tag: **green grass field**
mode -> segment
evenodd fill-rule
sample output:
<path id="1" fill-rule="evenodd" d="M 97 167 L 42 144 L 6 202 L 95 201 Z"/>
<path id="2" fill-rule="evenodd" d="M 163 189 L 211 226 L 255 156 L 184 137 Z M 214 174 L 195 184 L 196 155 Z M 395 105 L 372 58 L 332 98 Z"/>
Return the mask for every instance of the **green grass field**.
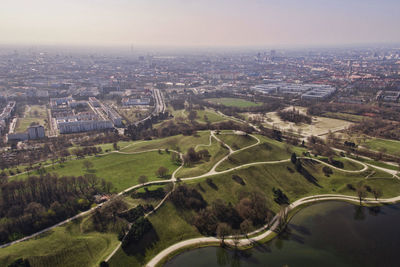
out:
<path id="1" fill-rule="evenodd" d="M 217 137 L 229 146 L 234 150 L 237 150 L 251 145 L 256 143 L 258 141 L 252 137 L 248 135 L 240 135 L 232 134 L 232 131 L 231 134 L 227 133 L 228 134 L 219 134 Z"/>
<path id="2" fill-rule="evenodd" d="M 184 167 L 179 170 L 176 175 L 179 178 L 187 177 L 191 177 L 204 174 L 208 172 L 215 164 L 225 156 L 228 154 L 228 149 L 213 138 L 212 141 L 212 146 L 209 147 L 205 146 L 198 147 L 197 151 L 198 150 L 207 149 L 209 152 L 211 156 L 209 160 L 207 161 L 203 160 L 197 163 L 190 167 Z"/>
<path id="3" fill-rule="evenodd" d="M 334 112 L 327 112 L 323 114 L 323 116 L 331 118 L 344 120 L 357 123 L 358 122 L 360 122 L 364 120 L 368 120 L 369 118 L 364 116 L 351 114 L 346 113 Z"/>
<path id="4" fill-rule="evenodd" d="M 135 144 L 120 150 L 126 152 L 131 152 L 144 151 L 154 149 L 166 149 L 166 148 L 175 150 L 179 147 L 182 152 L 186 151 L 188 148 L 196 146 L 198 144 L 209 144 L 209 140 L 210 132 L 208 131 L 199 131 L 196 136 L 186 136 L 180 135 L 168 137 L 160 139 L 157 139 L 149 141 L 139 141 L 135 143 Z"/>
<path id="5" fill-rule="evenodd" d="M 244 164 L 255 162 L 271 161 L 288 159 L 291 155 L 291 152 L 286 149 L 284 144 L 280 142 L 268 139 L 263 138 L 259 144 L 250 148 L 233 154 L 226 160 L 219 165 L 216 170 L 220 171 L 228 169 Z"/>
<path id="6" fill-rule="evenodd" d="M 47 123 L 45 122 L 47 119 L 47 111 L 45 106 L 35 105 L 31 105 L 29 111 L 29 107 L 26 108 L 25 115 L 23 118 L 18 118 L 15 130 L 15 132 L 22 132 L 26 131 L 29 126 L 33 123 L 37 123 L 47 128 Z"/>
<path id="7" fill-rule="evenodd" d="M 87 159 L 72 160 L 68 161 L 62 165 L 58 164 L 46 168 L 48 173 L 56 173 L 61 176 L 66 175 L 66 176 L 71 175 L 78 176 L 87 173 L 92 173 L 104 179 L 113 183 L 114 189 L 115 192 L 119 192 L 138 183 L 138 177 L 142 175 L 148 176 L 149 181 L 158 180 L 155 173 L 160 166 L 163 166 L 169 169 L 168 175 L 171 175 L 174 170 L 178 167 L 171 162 L 170 155 L 164 152 L 160 154 L 157 152 L 148 152 L 144 153 L 130 155 L 114 153 L 108 154 L 103 156 L 86 158 L 90 160 L 95 166 L 88 171 L 83 167 L 83 161 Z M 12 179 L 22 179 L 27 177 L 27 174 L 23 174 Z M 31 175 L 35 175 L 36 173 L 32 171 Z"/>
<path id="8" fill-rule="evenodd" d="M 334 157 L 333 159 L 342 163 L 343 164 L 343 168 L 341 169 L 346 170 L 353 171 L 362 170 L 363 168 L 363 166 L 358 163 L 355 162 L 350 160 L 346 160 L 345 158 Z M 324 157 L 319 157 L 317 158 L 329 164 L 329 162 L 328 158 Z M 338 167 L 337 165 L 336 167 Z"/>
<path id="9" fill-rule="evenodd" d="M 207 116 L 208 121 L 211 123 L 214 123 L 230 120 L 225 117 L 224 117 L 209 109 L 204 109 L 206 110 L 196 110 L 197 114 L 197 118 L 196 121 L 200 123 L 206 123 L 205 117 L 203 116 Z"/>
<path id="10" fill-rule="evenodd" d="M 390 140 L 386 139 L 370 138 L 372 139 L 367 139 L 366 142 L 362 142 L 361 145 L 369 149 L 397 156 L 400 156 L 400 141 Z"/>
<path id="11" fill-rule="evenodd" d="M 250 167 L 233 172 L 214 176 L 211 178 L 216 187 L 210 187 L 206 181 L 206 178 L 184 182 L 189 186 L 197 189 L 203 196 L 206 201 L 210 204 L 217 199 L 221 199 L 228 203 L 235 205 L 238 201 L 240 195 L 256 191 L 260 191 L 264 193 L 267 199 L 267 204 L 274 212 L 278 212 L 280 207 L 273 199 L 272 188 L 280 188 L 289 198 L 291 202 L 299 198 L 317 194 L 344 194 L 356 196 L 356 192 L 348 188 L 346 184 L 352 184 L 355 188 L 360 182 L 373 188 L 381 188 L 383 192 L 383 197 L 390 197 L 397 196 L 400 189 L 400 182 L 396 179 L 377 179 L 365 180 L 363 176 L 367 173 L 357 174 L 346 173 L 334 170 L 332 175 L 326 177 L 322 171 L 323 164 L 305 161 L 303 164 L 308 171 L 314 175 L 316 182 L 312 183 L 302 175 L 295 171 L 292 163 L 282 163 L 274 165 L 262 165 Z M 191 224 L 191 219 L 194 213 L 189 211 L 179 212 L 171 203 L 167 202 L 159 211 L 150 217 L 157 234 L 157 239 L 153 240 L 155 242 L 148 246 L 144 255 L 129 255 L 121 250 L 111 259 L 110 266 L 142 266 L 154 256 L 165 248 L 173 244 L 182 240 L 199 236 L 198 232 Z M 232 174 L 238 175 L 245 181 L 245 185 L 240 185 L 232 179 Z M 368 193 L 368 197 L 373 197 L 371 193 Z"/>
<path id="12" fill-rule="evenodd" d="M 36 238 L 7 247 L 0 250 L 0 266 L 6 266 L 15 260 L 22 257 L 29 260 L 32 267 L 42 267 L 65 266 L 71 267 L 86 266 L 95 267 L 99 266 L 100 261 L 109 255 L 118 244 L 117 236 L 115 233 L 107 232 L 103 233 L 97 232 L 86 232 L 82 231 L 82 223 L 84 219 L 79 219 L 57 228 Z"/>
<path id="13" fill-rule="evenodd" d="M 366 159 L 361 157 L 357 157 L 351 156 L 353 158 L 362 162 L 371 164 L 376 166 L 381 167 L 392 170 L 400 171 L 399 167 L 384 163 L 384 162 L 377 161 L 370 159 Z"/>
<path id="14" fill-rule="evenodd" d="M 238 98 L 209 98 L 204 100 L 217 104 L 221 104 L 225 106 L 240 107 L 245 107 L 260 106 L 263 104 L 261 103 L 257 103 L 242 99 Z"/>
<path id="15" fill-rule="evenodd" d="M 137 246 L 138 247 L 142 246 L 144 250 L 142 254 L 137 251 L 128 251 L 126 252 L 120 248 L 117 252 L 111 259 L 109 263 L 111 267 L 130 266 L 143 266 L 153 257 L 159 252 L 165 248 L 178 242 L 187 239 L 201 236 L 195 227 L 187 223 L 187 219 L 192 214 L 189 212 L 181 212 L 177 211 L 171 202 L 167 201 L 157 212 L 155 215 L 149 217 L 150 220 L 154 227 L 155 231 L 147 235 Z"/>
<path id="16" fill-rule="evenodd" d="M 359 173 L 348 173 L 333 169 L 333 174 L 326 176 L 321 169 L 326 165 L 302 158 L 302 164 L 311 176 L 298 173 L 291 162 L 253 166 L 210 177 L 215 185 L 211 187 L 205 178 L 182 182 L 199 191 L 209 205 L 218 198 L 234 205 L 239 202 L 239 196 L 256 191 L 263 192 L 271 211 L 278 212 L 280 207 L 273 199 L 272 188 L 280 188 L 292 202 L 302 197 L 318 194 L 336 194 L 356 195 L 356 191 L 349 189 L 348 183 L 356 187 L 359 183 L 382 189 L 384 198 L 397 196 L 400 191 L 400 181 L 381 171 L 372 169 Z M 0 250 L 0 266 L 6 266 L 11 262 L 20 257 L 28 258 L 32 266 L 96 266 L 109 255 L 118 244 L 116 232 L 101 233 L 90 229 L 90 215 L 57 228 L 39 237 Z M 128 251 L 119 250 L 109 262 L 110 266 L 143 266 L 155 255 L 169 246 L 186 239 L 201 236 L 192 223 L 195 211 L 178 211 L 170 201 L 166 201 L 159 210 L 148 217 L 155 229 Z M 93 162 L 94 166 L 89 172 L 112 182 L 117 192 L 138 183 L 137 179 L 141 175 L 147 175 L 150 180 L 157 180 L 155 172 L 159 166 L 167 166 L 170 175 L 178 166 L 171 162 L 170 155 L 164 151 L 160 154 L 156 151 L 130 155 L 113 153 L 98 157 L 86 158 Z M 245 163 L 286 159 L 290 158 L 291 153 L 295 151 L 299 157 L 304 149 L 299 147 L 292 147 L 280 142 L 256 135 L 262 143 L 249 149 L 233 154 L 235 161 L 226 161 L 217 169 L 225 169 Z M 208 144 L 210 135 L 209 131 L 203 131 L 197 137 L 181 135 L 147 142 L 136 142 L 122 151 L 141 151 L 151 149 L 180 147 L 182 152 L 198 144 Z M 209 162 L 203 162 L 190 168 L 184 168 L 178 172 L 178 177 L 193 176 L 207 172 L 220 158 L 227 154 L 227 149 L 221 147 L 217 141 L 213 139 L 211 147 L 199 147 L 199 149 L 207 148 L 212 156 Z M 82 175 L 88 172 L 83 167 L 82 160 L 70 160 L 62 166 L 48 167 L 47 172 L 55 172 L 61 175 Z M 153 199 L 147 200 L 131 198 L 128 193 L 123 199 L 131 207 L 147 203 L 155 206 L 158 202 Z M 253 141 L 230 135 L 221 135 L 217 136 L 228 143 L 238 142 L 238 146 L 246 146 Z M 358 164 L 353 164 L 340 157 L 345 169 L 361 169 Z M 246 184 L 242 185 L 231 178 L 234 174 L 240 176 Z M 148 188 L 152 190 L 160 186 L 156 185 Z M 23 178 L 27 175 L 22 175 L 18 178 Z M 367 197 L 373 197 L 370 192 Z"/>

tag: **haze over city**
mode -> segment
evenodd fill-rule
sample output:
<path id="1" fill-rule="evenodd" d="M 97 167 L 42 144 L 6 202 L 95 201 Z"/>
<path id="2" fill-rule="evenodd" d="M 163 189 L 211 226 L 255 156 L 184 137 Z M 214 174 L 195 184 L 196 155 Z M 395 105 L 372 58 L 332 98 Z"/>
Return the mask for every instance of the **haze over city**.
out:
<path id="1" fill-rule="evenodd" d="M 0 44 L 55 45 L 77 45 L 122 46 L 128 45 L 143 46 L 207 46 L 211 47 L 222 46 L 318 46 L 376 44 L 391 44 L 400 42 L 400 36 L 398 28 L 400 24 L 400 2 L 395 0 L 355 0 L 347 1 L 307 0 L 301 1 L 289 0 L 285 1 L 273 0 L 220 0 L 216 1 L 208 0 L 203 1 L 185 0 L 117 0 L 113 1 L 99 0 L 95 1 L 87 0 L 56 1 L 52 0 L 17 0 L 2 0 L 0 12 Z"/>

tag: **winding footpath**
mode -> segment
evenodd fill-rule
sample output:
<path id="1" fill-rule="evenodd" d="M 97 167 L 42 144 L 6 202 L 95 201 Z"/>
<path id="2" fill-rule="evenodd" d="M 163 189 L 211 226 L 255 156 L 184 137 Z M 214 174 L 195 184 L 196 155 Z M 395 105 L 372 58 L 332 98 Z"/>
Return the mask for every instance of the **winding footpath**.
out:
<path id="1" fill-rule="evenodd" d="M 249 236 L 260 234 L 250 238 L 244 237 L 242 235 L 234 236 L 230 236 L 224 239 L 224 243 L 233 247 L 246 247 L 254 245 L 263 240 L 277 233 L 281 224 L 281 214 L 288 214 L 288 212 L 303 205 L 324 201 L 334 200 L 345 201 L 359 204 L 360 200 L 356 197 L 341 195 L 327 194 L 325 195 L 316 195 L 302 198 L 292 203 L 272 219 L 270 224 L 264 226 L 257 230 L 247 234 Z M 221 239 L 214 237 L 202 237 L 200 238 L 195 238 L 179 242 L 163 250 L 149 261 L 146 265 L 146 267 L 154 267 L 168 257 L 168 256 L 185 248 L 201 245 L 212 245 L 217 243 L 221 243 Z M 384 199 L 377 199 L 377 200 L 369 198 L 363 200 L 363 203 L 368 204 L 388 204 L 395 203 L 400 201 L 400 196 L 392 198 Z"/>
<path id="2" fill-rule="evenodd" d="M 206 173 L 202 175 L 191 177 L 181 178 L 181 180 L 193 180 L 207 177 L 257 165 L 270 164 L 277 164 L 291 161 L 287 159 L 273 161 L 255 162 L 241 165 L 233 168 L 221 171 L 216 171 L 216 168 L 231 155 L 255 146 L 261 143 L 260 139 L 253 135 L 249 134 L 257 142 L 242 149 L 234 150 L 216 136 L 214 131 L 210 131 L 209 144 L 201 144 L 196 146 L 196 148 L 203 146 L 212 146 L 212 137 L 219 142 L 229 150 L 229 153 L 220 160 Z M 182 248 L 193 245 L 219 242 L 220 239 L 213 237 L 201 237 L 180 242 L 169 247 L 162 251 L 149 262 L 146 266 L 154 266 L 164 258 L 171 253 Z M 177 151 L 171 150 L 170 151 L 179 155 L 182 161 L 181 165 L 173 172 L 170 179 L 154 181 L 132 186 L 118 193 L 117 196 L 120 196 L 130 191 L 149 185 L 173 183 L 174 187 L 155 208 L 153 212 L 159 208 L 164 203 L 175 188 L 175 182 L 177 181 L 176 174 L 183 166 L 183 154 Z M 288 211 L 304 204 L 324 200 L 342 200 L 354 202 L 359 202 L 358 198 L 349 196 L 337 195 L 317 195 L 299 199 L 287 207 Z M 104 202 L 86 211 L 80 213 L 57 224 L 20 239 L 0 246 L 2 248 L 31 239 L 55 228 L 82 217 L 90 213 L 103 206 L 106 202 Z M 239 246 L 245 246 L 268 237 L 276 228 L 279 222 L 279 213 L 272 221 L 273 223 L 269 230 L 264 232 L 268 227 L 268 225 L 248 234 L 251 235 L 262 232 L 262 234 L 251 239 L 244 238 L 240 239 Z M 306 158 L 326 165 L 343 172 L 356 173 L 360 173 L 366 170 L 369 166 L 383 171 L 392 174 L 398 179 L 397 172 L 370 164 L 366 164 L 357 160 L 346 158 L 363 166 L 362 170 L 345 170 L 338 168 L 320 160 L 312 158 Z M 366 199 L 366 203 L 390 203 L 400 201 L 400 197 L 388 199 L 380 199 L 376 201 L 372 199 Z M 160 149 L 152 149 L 148 150 L 132 152 L 116 151 L 100 154 L 105 155 L 111 153 L 116 153 L 130 155 L 157 151 Z M 118 250 L 121 244 L 120 243 L 106 259 L 107 262 Z M 238 241 L 231 238 L 224 241 L 228 244 L 232 244 Z M 127 146 L 121 149 L 122 150 L 128 147 L 143 142 L 138 142 Z M 145 215 L 149 216 L 152 212 Z"/>

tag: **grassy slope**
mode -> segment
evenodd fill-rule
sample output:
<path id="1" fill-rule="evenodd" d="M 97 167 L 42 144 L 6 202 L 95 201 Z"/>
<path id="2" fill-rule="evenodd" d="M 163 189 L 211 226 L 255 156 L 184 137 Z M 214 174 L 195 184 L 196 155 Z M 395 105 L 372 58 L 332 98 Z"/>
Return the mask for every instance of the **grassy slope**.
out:
<path id="1" fill-rule="evenodd" d="M 392 165 L 384 163 L 385 162 L 376 161 L 372 159 L 367 159 L 360 157 L 350 156 L 353 158 L 357 160 L 362 161 L 362 162 L 371 164 L 376 166 L 381 167 L 392 170 L 396 170 L 399 171 L 399 167 L 397 166 Z"/>
<path id="2" fill-rule="evenodd" d="M 351 114 L 346 113 L 334 112 L 327 112 L 323 114 L 323 116 L 332 118 L 344 120 L 352 122 L 360 122 L 364 120 L 368 120 L 370 118 L 362 116 Z"/>
<path id="3" fill-rule="evenodd" d="M 280 187 L 291 201 L 306 196 L 324 193 L 335 193 L 355 195 L 355 191 L 349 190 L 346 185 L 350 183 L 356 186 L 360 181 L 373 187 L 382 188 L 385 197 L 397 196 L 400 191 L 400 182 L 395 179 L 363 179 L 369 172 L 358 174 L 350 174 L 334 170 L 330 177 L 326 177 L 321 170 L 324 165 L 304 161 L 305 168 L 314 175 L 319 186 L 312 183 L 294 170 L 294 166 L 290 162 L 271 165 L 259 165 L 212 177 L 213 182 L 217 185 L 217 190 L 211 188 L 203 179 L 186 182 L 191 186 L 198 188 L 208 203 L 212 203 L 215 199 L 220 198 L 228 202 L 237 203 L 240 192 L 251 192 L 255 190 L 260 190 L 265 193 L 268 203 L 272 210 L 278 211 L 279 207 L 273 200 L 272 187 Z M 89 232 L 85 234 L 80 234 L 76 221 L 63 227 L 58 227 L 54 231 L 39 238 L 25 242 L 0 250 L 0 265 L 2 266 L 19 257 L 27 257 L 38 263 L 36 266 L 47 266 L 31 256 L 46 256 L 46 261 L 52 266 L 95 266 L 117 246 L 116 235 L 108 233 Z M 145 245 L 146 249 L 141 256 L 137 254 L 129 256 L 121 250 L 111 259 L 110 266 L 141 266 L 161 250 L 183 239 L 199 236 L 197 230 L 188 222 L 194 213 L 177 211 L 171 203 L 167 202 L 158 211 L 149 217 L 155 229 L 155 235 L 157 242 Z M 150 177 L 154 177 L 154 170 L 148 170 L 148 166 L 152 164 L 159 166 L 163 159 L 170 163 L 169 157 L 164 151 L 162 156 L 155 152 L 136 155 L 128 155 L 112 154 L 98 158 L 92 158 L 95 163 L 96 173 L 100 176 L 100 172 L 107 173 L 115 180 L 114 172 L 119 172 L 123 176 L 134 170 L 135 174 L 140 170 L 150 173 Z M 83 173 L 82 164 L 79 160 L 74 160 L 65 164 L 64 168 L 55 167 L 61 174 L 68 165 L 71 171 Z M 262 137 L 263 141 L 275 146 L 278 153 L 287 154 L 284 144 Z M 232 174 L 236 174 L 242 177 L 247 184 L 243 186 L 232 180 Z M 257 155 L 250 155 L 253 162 Z M 149 160 L 149 156 L 156 157 Z M 200 190 L 198 183 L 204 191 Z M 127 181 L 133 181 L 129 177 Z M 132 206 L 136 204 L 133 200 Z"/>
<path id="4" fill-rule="evenodd" d="M 199 136 L 185 136 L 181 135 L 173 136 L 165 138 L 148 141 L 138 142 L 134 145 L 132 145 L 124 149 L 121 149 L 121 151 L 126 152 L 130 152 L 143 151 L 153 149 L 159 149 L 159 148 L 163 149 L 167 148 L 171 149 L 175 149 L 179 147 L 181 151 L 185 151 L 189 148 L 198 144 L 209 144 L 209 139 L 210 131 L 200 131 L 196 133 Z"/>
<path id="5" fill-rule="evenodd" d="M 350 174 L 336 171 L 329 177 L 324 176 L 322 170 L 323 165 L 318 163 L 303 163 L 306 169 L 314 175 L 317 180 L 318 185 L 311 183 L 303 176 L 294 170 L 293 164 L 289 163 L 282 163 L 280 164 L 255 166 L 233 172 L 212 177 L 213 182 L 217 187 L 217 189 L 212 188 L 205 182 L 206 178 L 184 182 L 190 186 L 198 189 L 209 204 L 218 199 L 222 199 L 235 205 L 238 201 L 239 195 L 248 192 L 252 192 L 256 190 L 264 192 L 267 199 L 268 205 L 274 212 L 280 211 L 279 205 L 274 202 L 272 190 L 273 187 L 282 189 L 292 202 L 299 198 L 316 194 L 333 193 L 352 195 L 356 196 L 356 192 L 347 188 L 347 184 L 350 183 L 354 186 L 361 182 L 375 188 L 383 188 L 383 197 L 390 197 L 397 196 L 400 189 L 400 182 L 395 179 L 380 179 L 364 180 L 364 174 Z M 200 235 L 190 224 L 191 212 L 179 213 L 171 203 L 164 206 L 156 213 L 150 217 L 160 240 L 147 248 L 144 256 L 134 255 L 129 256 L 120 249 L 110 262 L 110 266 L 141 266 L 165 248 L 179 241 Z M 246 185 L 242 186 L 236 182 L 231 178 L 233 173 L 238 175 L 244 179 Z M 374 197 L 369 192 L 368 197 Z M 292 172 L 287 168 L 292 168 Z"/>
<path id="6" fill-rule="evenodd" d="M 334 157 L 334 160 L 339 161 L 343 163 L 343 169 L 346 170 L 354 171 L 358 170 L 362 170 L 363 168 L 363 166 L 358 163 L 349 160 L 343 159 L 345 158 Z M 319 157 L 319 159 L 325 162 L 329 163 L 329 162 L 328 158 L 324 157 Z"/>
<path id="7" fill-rule="evenodd" d="M 400 141 L 399 141 L 384 139 L 372 138 L 374 139 L 369 139 L 365 141 L 367 142 L 360 144 L 372 150 L 378 151 L 385 150 L 385 154 L 386 153 L 394 155 L 400 155 Z"/>
<path id="8" fill-rule="evenodd" d="M 250 148 L 233 154 L 225 161 L 217 167 L 217 171 L 225 170 L 237 166 L 248 163 L 255 162 L 270 161 L 288 159 L 291 154 L 286 149 L 284 143 L 276 141 L 261 137 L 261 143 L 260 144 Z"/>
<path id="9" fill-rule="evenodd" d="M 137 179 L 139 176 L 144 175 L 148 176 L 149 180 L 157 180 L 155 172 L 161 165 L 169 169 L 168 175 L 170 174 L 178 167 L 170 161 L 170 155 L 164 152 L 160 154 L 157 152 L 148 152 L 139 154 L 129 155 L 113 153 L 99 157 L 91 157 L 86 159 L 89 160 L 95 165 L 88 173 L 93 173 L 102 178 L 113 183 L 114 189 L 117 193 L 138 183 Z M 76 176 L 83 175 L 88 172 L 83 167 L 84 158 L 79 160 L 72 160 L 65 163 L 63 167 L 59 164 L 55 165 L 54 169 L 51 167 L 47 167 L 46 170 L 51 173 L 56 173 L 60 175 L 72 175 Z M 24 174 L 17 177 L 18 179 L 28 177 Z"/>
<path id="10" fill-rule="evenodd" d="M 137 246 L 144 246 L 146 250 L 143 256 L 139 253 L 126 252 L 121 249 L 119 249 L 109 262 L 111 267 L 116 266 L 116 267 L 123 266 L 143 266 L 154 256 L 165 248 L 182 240 L 200 236 L 199 233 L 195 227 L 187 223 L 184 217 L 189 216 L 189 213 L 183 213 L 176 210 L 172 203 L 168 201 L 159 209 L 155 215 L 149 217 L 150 220 L 155 230 L 155 233 L 148 235 L 146 239 L 155 241 L 157 242 L 142 242 Z"/>
<path id="11" fill-rule="evenodd" d="M 242 136 L 244 135 L 226 134 L 221 134 L 217 136 L 217 137 L 232 148 L 234 150 L 240 149 L 251 145 L 256 143 L 257 141 L 252 137 L 248 135 Z"/>
<path id="12" fill-rule="evenodd" d="M 190 167 L 184 167 L 178 171 L 176 176 L 181 178 L 184 177 L 190 177 L 200 175 L 206 173 L 220 160 L 229 153 L 226 147 L 221 145 L 220 143 L 213 138 L 212 141 L 212 146 L 208 147 L 199 147 L 197 150 L 207 149 L 211 155 L 211 157 L 208 161 L 204 161 L 204 160 L 197 163 Z"/>
<path id="13" fill-rule="evenodd" d="M 82 233 L 80 229 L 81 220 L 76 220 L 64 226 L 55 228 L 54 230 L 41 236 L 0 250 L 0 266 L 6 266 L 16 259 L 21 257 L 28 258 L 33 267 L 74 266 L 78 267 L 83 266 L 98 266 L 99 262 L 107 256 L 118 245 L 117 235 L 112 233 L 102 233 L 96 232 Z"/>
<path id="14" fill-rule="evenodd" d="M 205 99 L 205 100 L 218 104 L 218 103 L 226 106 L 243 107 L 259 106 L 262 104 L 260 103 L 256 103 L 242 99 L 236 98 L 208 98 L 210 99 Z"/>
<path id="15" fill-rule="evenodd" d="M 197 118 L 196 121 L 200 123 L 206 123 L 205 118 L 204 120 L 204 115 L 206 115 L 210 123 L 214 123 L 229 120 L 225 117 L 223 117 L 215 112 L 209 109 L 205 109 L 207 110 L 196 110 L 197 114 Z"/>

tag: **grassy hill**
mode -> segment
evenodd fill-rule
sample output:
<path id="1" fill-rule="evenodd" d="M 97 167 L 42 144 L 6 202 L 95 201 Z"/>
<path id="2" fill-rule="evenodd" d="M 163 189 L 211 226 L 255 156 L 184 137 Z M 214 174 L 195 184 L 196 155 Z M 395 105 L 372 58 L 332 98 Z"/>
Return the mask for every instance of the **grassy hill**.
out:
<path id="1" fill-rule="evenodd" d="M 248 135 L 240 135 L 229 133 L 223 133 L 216 136 L 234 150 L 237 150 L 254 144 L 258 141 L 252 137 Z"/>
<path id="2" fill-rule="evenodd" d="M 273 188 L 279 188 L 292 202 L 302 197 L 318 194 L 337 194 L 356 195 L 354 188 L 360 184 L 383 190 L 383 198 L 397 196 L 400 191 L 400 181 L 381 171 L 372 168 L 360 173 L 347 173 L 340 170 L 332 169 L 333 173 L 326 177 L 322 169 L 325 165 L 309 159 L 301 159 L 302 165 L 305 171 L 300 173 L 291 162 L 286 162 L 253 166 L 196 180 L 189 180 L 181 182 L 198 191 L 210 206 L 217 198 L 236 206 L 241 196 L 258 190 L 265 196 L 269 209 L 276 213 L 281 208 L 274 200 Z M 33 266 L 96 266 L 109 255 L 118 244 L 116 231 L 99 232 L 91 229 L 91 214 L 82 218 L 68 223 L 36 238 L 7 247 L 0 250 L 0 266 L 6 266 L 17 258 L 23 257 L 28 259 Z M 88 171 L 83 168 L 83 160 L 70 160 L 62 166 L 58 164 L 45 168 L 49 172 L 55 172 L 61 175 L 82 175 L 89 172 L 112 182 L 118 192 L 137 183 L 137 178 L 141 175 L 147 175 L 150 180 L 156 180 L 155 171 L 160 165 L 169 168 L 169 174 L 179 166 L 171 163 L 171 155 L 163 151 L 155 151 L 129 155 L 113 153 L 97 157 L 86 158 L 95 165 Z M 159 252 L 169 246 L 186 239 L 201 236 L 193 224 L 193 217 L 197 214 L 192 210 L 178 210 L 171 201 L 167 200 L 157 211 L 148 217 L 155 230 L 150 232 L 139 242 L 130 247 L 128 251 L 119 250 L 110 261 L 110 266 L 142 266 Z M 290 158 L 292 152 L 302 155 L 303 148 L 295 147 L 257 135 L 262 144 L 233 154 L 231 160 L 225 162 L 217 169 L 225 169 L 251 162 L 270 161 Z M 208 145 L 210 132 L 198 132 L 198 137 L 181 135 L 145 142 L 136 142 L 122 151 L 127 152 L 144 151 L 149 149 L 168 148 L 174 149 L 179 146 L 182 152 L 199 144 Z M 207 172 L 217 161 L 227 154 L 227 149 L 223 147 L 213 138 L 212 145 L 208 147 L 200 146 L 197 150 L 207 148 L 212 156 L 209 161 L 201 162 L 190 167 L 182 168 L 178 173 L 178 177 L 194 176 Z M 229 144 L 237 143 L 238 147 L 244 147 L 256 142 L 245 137 L 220 134 L 219 137 Z M 124 198 L 131 208 L 138 204 L 151 204 L 155 206 L 158 202 L 153 199 L 133 199 L 127 194 Z M 335 158 L 344 164 L 344 169 L 358 170 L 362 168 L 359 164 L 353 163 L 342 158 Z M 233 175 L 239 176 L 243 183 L 233 179 Z M 368 197 L 373 197 L 372 193 L 368 192 Z M 27 177 L 22 174 L 20 178 Z"/>
<path id="3" fill-rule="evenodd" d="M 96 157 L 89 157 L 85 159 L 73 160 L 68 161 L 63 164 L 56 164 L 45 168 L 48 173 L 56 173 L 61 176 L 65 175 L 66 176 L 71 175 L 78 176 L 83 175 L 86 173 L 91 173 L 113 183 L 114 189 L 115 192 L 119 192 L 136 184 L 138 184 L 138 177 L 142 175 L 148 176 L 149 180 L 158 180 L 155 173 L 160 166 L 163 166 L 169 169 L 168 175 L 171 175 L 172 173 L 178 166 L 171 162 L 170 155 L 164 152 L 160 154 L 156 151 L 129 155 L 125 154 L 113 153 Z M 83 163 L 86 159 L 93 163 L 93 167 L 87 170 L 83 167 Z M 25 179 L 28 175 L 28 173 L 13 177 L 13 179 Z M 31 172 L 31 175 L 37 175 L 37 172 Z"/>

